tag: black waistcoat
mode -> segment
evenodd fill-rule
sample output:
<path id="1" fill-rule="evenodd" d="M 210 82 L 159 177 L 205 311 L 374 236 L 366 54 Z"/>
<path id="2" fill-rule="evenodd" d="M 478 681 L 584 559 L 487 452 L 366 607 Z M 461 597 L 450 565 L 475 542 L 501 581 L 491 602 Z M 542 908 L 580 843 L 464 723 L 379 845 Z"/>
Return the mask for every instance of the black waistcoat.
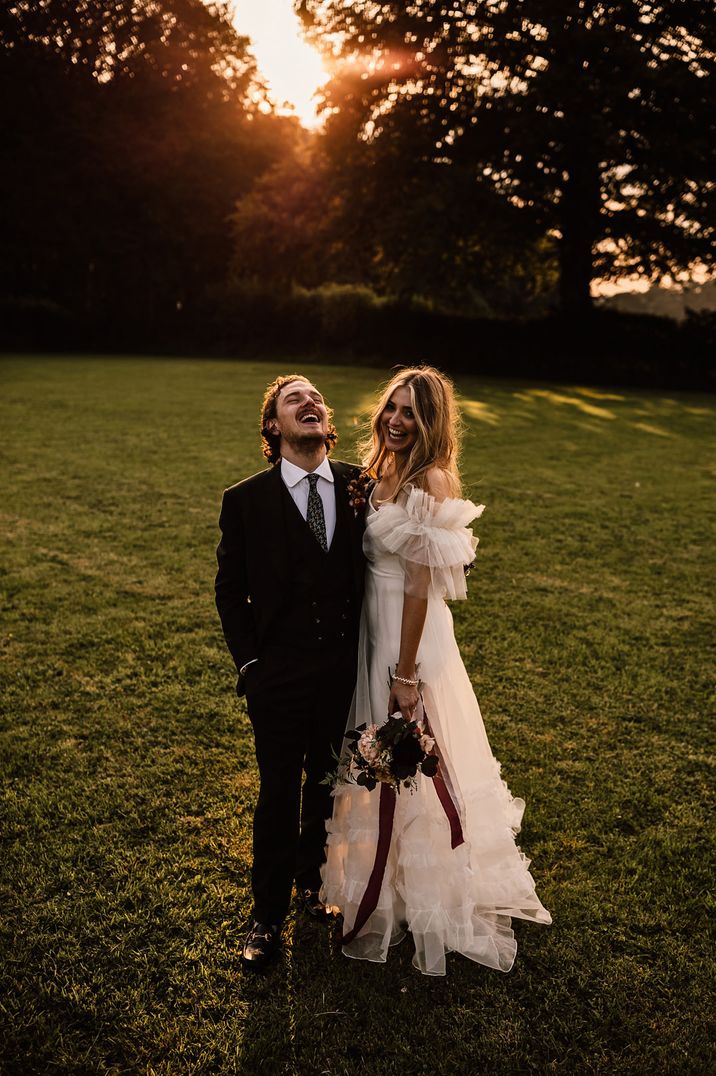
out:
<path id="1" fill-rule="evenodd" d="M 336 527 L 329 551 L 323 552 L 285 486 L 281 481 L 281 490 L 289 566 L 286 598 L 274 636 L 277 642 L 305 649 L 316 649 L 343 643 L 354 647 L 358 632 L 358 609 L 355 602 L 350 537 L 343 513 L 337 512 Z"/>

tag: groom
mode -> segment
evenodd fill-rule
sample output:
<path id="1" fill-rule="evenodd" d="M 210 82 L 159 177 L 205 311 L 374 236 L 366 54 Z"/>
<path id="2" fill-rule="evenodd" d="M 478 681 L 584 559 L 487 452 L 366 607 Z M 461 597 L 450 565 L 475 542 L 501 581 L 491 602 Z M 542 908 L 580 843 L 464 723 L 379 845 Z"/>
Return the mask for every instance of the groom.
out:
<path id="1" fill-rule="evenodd" d="M 220 521 L 222 536 L 217 552 L 216 601 L 226 641 L 238 671 L 237 693 L 246 696 L 261 784 L 254 815 L 252 885 L 254 903 L 251 925 L 242 949 L 244 967 L 259 970 L 275 955 L 294 880 L 303 909 L 315 917 L 326 916 L 318 895 L 326 836 L 325 823 L 332 806 L 329 787 L 319 783 L 335 765 L 331 749 L 339 751 L 355 684 L 358 629 L 363 584 L 362 515 L 354 509 L 348 483 L 358 475 L 357 468 L 327 459 L 337 435 L 321 393 L 303 376 L 278 377 L 266 390 L 260 422 L 265 455 L 272 466 L 224 492 Z"/>

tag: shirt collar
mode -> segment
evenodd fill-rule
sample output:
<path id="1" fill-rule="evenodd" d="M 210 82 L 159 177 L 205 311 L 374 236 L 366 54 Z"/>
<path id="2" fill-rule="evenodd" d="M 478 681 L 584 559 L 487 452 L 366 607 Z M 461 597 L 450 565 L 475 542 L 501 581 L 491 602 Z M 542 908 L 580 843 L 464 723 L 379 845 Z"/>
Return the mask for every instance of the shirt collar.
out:
<path id="1" fill-rule="evenodd" d="M 310 473 L 287 460 L 283 458 L 281 460 L 281 476 L 287 487 L 291 488 L 296 485 Z M 334 482 L 334 478 L 327 455 L 318 468 L 316 468 L 314 473 L 332 483 Z"/>

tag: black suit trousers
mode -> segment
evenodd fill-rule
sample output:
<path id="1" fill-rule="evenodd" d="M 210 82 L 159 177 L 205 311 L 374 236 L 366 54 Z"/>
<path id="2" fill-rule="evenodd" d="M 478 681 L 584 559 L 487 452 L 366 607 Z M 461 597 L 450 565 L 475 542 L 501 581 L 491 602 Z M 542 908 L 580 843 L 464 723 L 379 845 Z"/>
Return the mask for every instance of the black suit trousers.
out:
<path id="1" fill-rule="evenodd" d="M 252 885 L 254 900 L 253 918 L 265 923 L 280 923 L 288 911 L 294 879 L 298 888 L 317 890 L 320 886 L 320 867 L 325 859 L 325 821 L 332 812 L 331 787 L 320 784 L 327 772 L 336 768 L 331 750 L 340 751 L 356 680 L 356 643 L 346 641 L 317 650 L 302 650 L 282 644 L 263 648 L 259 661 L 247 669 L 246 698 L 253 731 L 261 785 L 254 815 Z"/>

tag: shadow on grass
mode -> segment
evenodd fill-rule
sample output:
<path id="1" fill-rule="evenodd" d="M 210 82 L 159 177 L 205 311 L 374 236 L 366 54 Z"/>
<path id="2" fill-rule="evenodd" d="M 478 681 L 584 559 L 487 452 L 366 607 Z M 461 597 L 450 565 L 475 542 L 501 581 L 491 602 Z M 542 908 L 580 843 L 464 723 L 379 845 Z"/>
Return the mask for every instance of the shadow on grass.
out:
<path id="1" fill-rule="evenodd" d="M 506 978 L 458 957 L 450 960 L 446 977 L 424 977 L 412 966 L 413 946 L 409 935 L 390 952 L 386 964 L 350 960 L 341 953 L 336 925 L 316 924 L 299 916 L 286 927 L 283 951 L 279 963 L 263 976 L 244 976 L 242 993 L 248 1008 L 240 1058 L 240 1072 L 350 1074 L 362 1072 L 393 1074 L 460 1071 L 461 1065 L 482 1063 L 491 1053 L 496 1012 L 508 1002 L 509 985 Z M 446 1038 L 446 1022 L 455 1024 L 455 1043 Z M 468 1024 L 481 1033 L 464 1036 Z M 438 1041 L 442 1043 L 438 1057 L 435 1052 Z M 513 1009 L 520 1008 L 513 997 Z"/>

